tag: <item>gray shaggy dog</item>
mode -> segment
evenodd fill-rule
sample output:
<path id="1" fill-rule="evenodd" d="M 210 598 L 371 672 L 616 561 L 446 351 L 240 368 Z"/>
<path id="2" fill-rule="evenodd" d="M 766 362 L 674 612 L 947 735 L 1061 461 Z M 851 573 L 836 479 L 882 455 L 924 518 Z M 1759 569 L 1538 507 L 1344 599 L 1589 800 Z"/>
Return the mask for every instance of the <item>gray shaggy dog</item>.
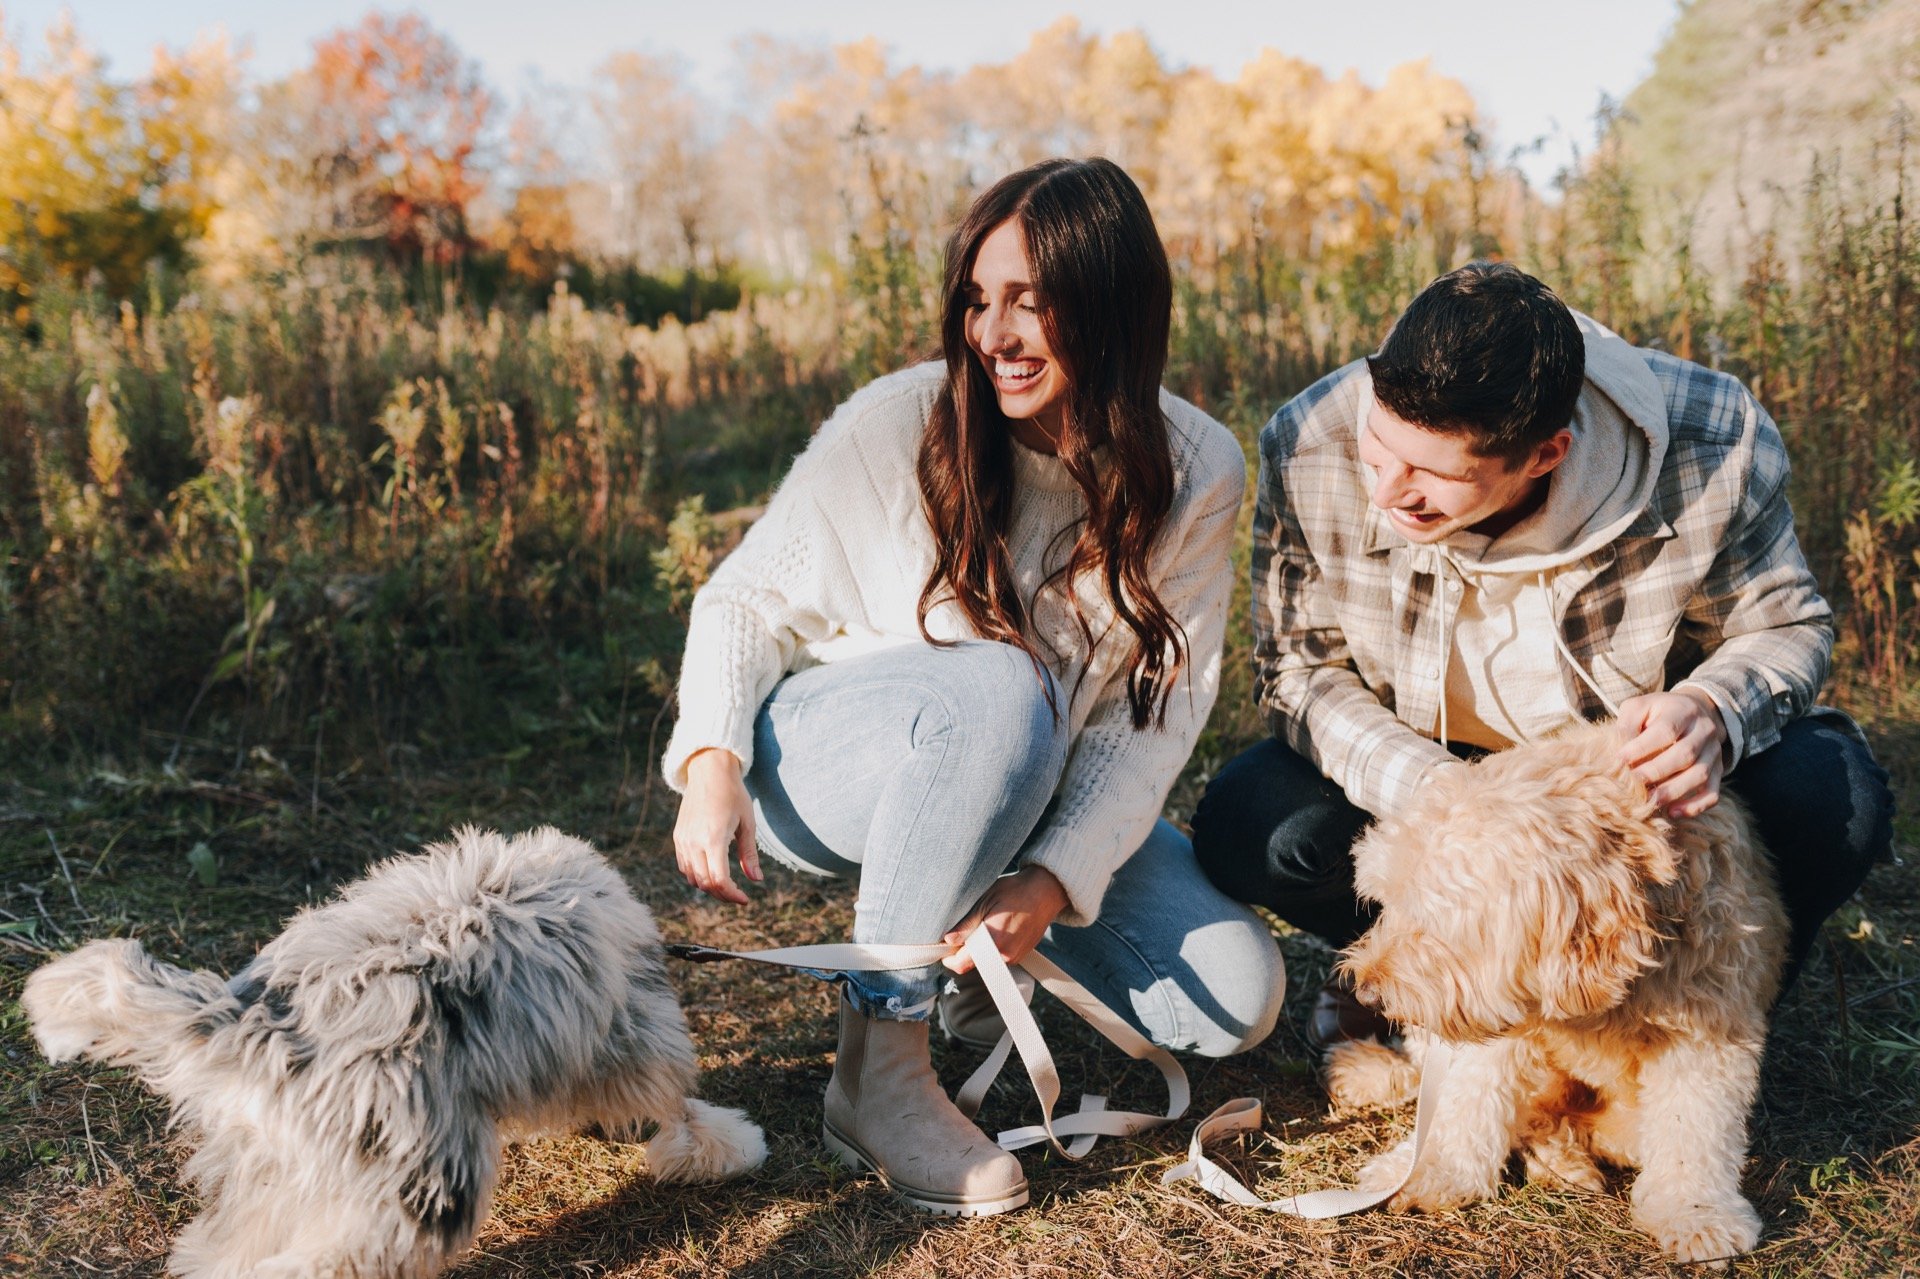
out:
<path id="1" fill-rule="evenodd" d="M 693 1099 L 697 1058 L 664 970 L 656 924 L 611 866 L 587 844 L 547 827 L 511 839 L 469 828 L 419 854 L 389 859 L 324 906 L 304 910 L 232 980 L 157 963 L 133 940 L 94 941 L 29 977 L 22 1001 L 41 1049 L 55 1062 L 83 1057 L 129 1068 L 173 1105 L 173 1120 L 199 1144 L 184 1168 L 208 1206 L 179 1236 L 168 1263 L 179 1276 L 391 1279 L 434 1275 L 469 1245 L 489 1210 L 504 1141 L 595 1124 L 614 1139 L 638 1140 L 656 1124 L 647 1160 L 659 1181 L 723 1180 L 759 1164 L 766 1154 L 762 1132 L 741 1113 Z"/>

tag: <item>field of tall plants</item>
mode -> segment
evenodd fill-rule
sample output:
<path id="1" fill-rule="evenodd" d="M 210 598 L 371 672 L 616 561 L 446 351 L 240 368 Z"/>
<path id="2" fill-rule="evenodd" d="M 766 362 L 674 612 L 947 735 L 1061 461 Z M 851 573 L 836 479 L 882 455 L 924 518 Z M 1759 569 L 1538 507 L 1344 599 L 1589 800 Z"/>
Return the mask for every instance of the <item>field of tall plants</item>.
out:
<path id="1" fill-rule="evenodd" d="M 0 740 L 22 757 L 179 755 L 183 743 L 270 751 L 287 762 L 330 753 L 384 768 L 397 748 L 450 757 L 525 747 L 556 731 L 638 747 L 631 725 L 651 721 L 671 683 L 680 615 L 715 554 L 839 397 L 875 374 L 930 355 L 938 244 L 892 235 L 820 285 L 747 295 L 736 309 L 650 327 L 584 304 L 561 283 L 542 306 L 477 306 L 450 279 L 428 304 L 375 265 L 328 257 L 226 290 L 155 274 L 140 304 L 74 290 L 42 294 L 27 326 L 0 331 Z M 1419 285 L 1473 251 L 1509 255 L 1625 336 L 1739 373 L 1778 418 L 1796 463 L 1793 498 L 1804 544 L 1846 620 L 1848 696 L 1873 707 L 1903 707 L 1914 650 L 1920 492 L 1914 285 L 1920 252 L 1901 205 L 1869 206 L 1836 175 L 1817 170 L 1806 217 L 1757 241 L 1742 279 L 1707 279 L 1685 254 L 1641 243 L 1628 179 L 1601 156 L 1537 222 L 1503 243 L 1495 232 L 1387 239 L 1328 270 L 1252 245 L 1182 263 L 1169 383 L 1251 440 L 1272 409 L 1316 377 L 1371 348 Z"/>
<path id="2" fill-rule="evenodd" d="M 792 285 L 746 280 L 737 306 L 643 323 L 564 278 L 539 295 L 491 294 L 453 264 L 424 274 L 366 253 L 311 252 L 232 278 L 156 261 L 131 293 L 88 280 L 46 280 L 0 331 L 0 997 L 0 1255 L 23 1274 L 150 1273 L 191 1203 L 171 1188 L 179 1157 L 156 1106 L 127 1080 L 37 1064 L 13 999 L 31 964 L 87 935 L 136 934 L 177 961 L 231 970 L 293 909 L 379 857 L 468 820 L 509 827 L 552 821 L 596 839 L 631 873 L 671 933 L 736 944 L 825 939 L 847 923 L 845 897 L 776 873 L 754 911 L 730 914 L 688 896 L 664 856 L 672 806 L 656 776 L 690 598 L 831 407 L 867 379 L 933 354 L 938 225 L 902 214 L 925 190 L 876 160 L 854 168 L 846 204 L 867 210 L 837 255 Z M 1803 542 L 1842 620 L 1834 699 L 1866 721 L 1903 801 L 1896 846 L 1911 850 L 1920 784 L 1920 338 L 1920 252 L 1903 197 L 1818 164 L 1795 211 L 1750 238 L 1738 273 L 1708 274 L 1604 140 L 1550 204 L 1492 170 L 1468 129 L 1445 215 L 1354 225 L 1336 250 L 1268 231 L 1256 199 L 1223 231 L 1169 232 L 1178 283 L 1169 386 L 1229 424 L 1246 446 L 1286 397 L 1377 343 L 1401 307 L 1433 275 L 1476 256 L 1513 259 L 1630 339 L 1738 373 L 1776 416 L 1795 461 L 1792 499 Z M 703 970 L 685 986 L 715 1097 L 754 1107 L 785 1164 L 743 1199 L 637 1191 L 638 1156 L 582 1138 L 518 1153 L 472 1274 L 1037 1274 L 1050 1264 L 1110 1274 L 1333 1272 L 1370 1265 L 1399 1273 L 1647 1273 L 1622 1205 L 1528 1192 L 1448 1221 L 1280 1228 L 1169 1200 L 1150 1184 L 1176 1143 L 1133 1143 L 1074 1170 L 1049 1166 L 1033 1212 L 939 1232 L 808 1154 L 830 1034 L 812 991 Z M 1891 866 L 1841 916 L 1782 1014 L 1761 1117 L 1752 1183 L 1770 1224 L 1754 1273 L 1882 1274 L 1917 1265 L 1920 955 L 1911 868 Z M 1252 1090 L 1291 1118 L 1241 1153 L 1243 1172 L 1294 1187 L 1339 1179 L 1401 1120 L 1330 1120 L 1289 1029 L 1250 1058 L 1200 1073 L 1198 1106 Z M 1264 731 L 1251 706 L 1243 526 L 1226 689 L 1171 804 L 1178 819 L 1223 760 Z M 1296 990 L 1311 992 L 1330 957 L 1284 935 Z M 1067 1032 L 1066 1069 L 1096 1075 L 1118 1068 Z"/>

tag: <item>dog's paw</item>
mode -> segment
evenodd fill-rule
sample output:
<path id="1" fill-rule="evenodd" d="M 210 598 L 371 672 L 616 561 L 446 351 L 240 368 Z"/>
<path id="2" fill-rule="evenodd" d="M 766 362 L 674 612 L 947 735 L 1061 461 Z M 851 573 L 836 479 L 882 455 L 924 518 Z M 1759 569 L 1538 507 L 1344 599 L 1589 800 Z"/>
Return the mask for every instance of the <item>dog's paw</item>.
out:
<path id="1" fill-rule="evenodd" d="M 664 1183 L 722 1181 L 748 1172 L 766 1160 L 767 1152 L 763 1131 L 739 1110 L 715 1106 L 694 1098 L 687 1098 L 683 1119 L 662 1121 L 655 1137 L 648 1145 L 648 1160 L 657 1180 Z"/>
<path id="2" fill-rule="evenodd" d="M 1491 1197 L 1498 1187 L 1485 1179 L 1460 1174 L 1458 1170 L 1437 1166 L 1430 1158 L 1408 1175 L 1408 1167 L 1413 1155 L 1412 1141 L 1408 1140 L 1376 1157 L 1363 1167 L 1358 1177 L 1357 1188 L 1370 1193 L 1383 1192 L 1395 1186 L 1400 1187 L 1387 1202 L 1388 1210 L 1396 1212 L 1439 1212 Z"/>
<path id="3" fill-rule="evenodd" d="M 1413 1143 L 1410 1138 L 1369 1162 L 1359 1174 L 1359 1189 L 1378 1193 L 1396 1185 L 1400 1186 L 1386 1204 L 1392 1212 L 1441 1212 L 1493 1197 L 1497 1191 L 1498 1168 L 1483 1176 L 1474 1170 L 1450 1166 L 1435 1158 L 1430 1146 L 1426 1158 L 1408 1174 L 1408 1167 L 1413 1157 Z"/>
<path id="4" fill-rule="evenodd" d="M 1406 1177 L 1413 1155 L 1413 1142 L 1409 1138 L 1375 1157 L 1362 1167 L 1357 1180 L 1357 1188 L 1370 1193 L 1380 1192 L 1399 1185 Z"/>
<path id="5" fill-rule="evenodd" d="M 1595 1161 L 1587 1152 L 1570 1143 L 1557 1141 L 1530 1146 L 1524 1152 L 1525 1171 L 1529 1182 L 1547 1186 L 1556 1186 L 1589 1193 L 1602 1193 L 1605 1189 L 1605 1178 Z"/>
<path id="6" fill-rule="evenodd" d="M 1419 1087 L 1419 1068 L 1402 1052 L 1373 1040 L 1349 1040 L 1335 1043 L 1327 1048 L 1324 1068 L 1325 1084 L 1331 1101 L 1340 1111 L 1399 1106 L 1413 1099 Z"/>
<path id="7" fill-rule="evenodd" d="M 1636 1204 L 1634 1222 L 1654 1238 L 1664 1253 L 1677 1261 L 1708 1263 L 1715 1269 L 1724 1269 L 1728 1260 L 1752 1249 L 1761 1235 L 1761 1221 L 1756 1211 L 1744 1198 L 1722 1203 Z"/>
<path id="8" fill-rule="evenodd" d="M 1389 1211 L 1435 1213 L 1455 1209 L 1493 1197 L 1497 1190 L 1497 1181 L 1452 1169 L 1441 1169 L 1424 1165 L 1416 1169 L 1405 1185 L 1387 1201 Z"/>

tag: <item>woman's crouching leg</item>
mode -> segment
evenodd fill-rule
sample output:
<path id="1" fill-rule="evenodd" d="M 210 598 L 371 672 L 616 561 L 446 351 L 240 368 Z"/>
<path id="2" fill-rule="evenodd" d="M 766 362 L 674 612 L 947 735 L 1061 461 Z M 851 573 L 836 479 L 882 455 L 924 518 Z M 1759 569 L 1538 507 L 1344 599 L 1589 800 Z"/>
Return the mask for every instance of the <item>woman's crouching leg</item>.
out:
<path id="1" fill-rule="evenodd" d="M 1146 842 L 1113 877 L 1095 924 L 1081 928 L 1054 927 L 1039 950 L 1156 1044 L 1213 1058 L 1245 1051 L 1265 1039 L 1277 1022 L 1285 992 L 1285 966 L 1271 931 L 1252 910 L 1227 898 L 1211 885 L 1195 863 L 1188 839 L 1165 820 L 1158 822 Z"/>
<path id="2" fill-rule="evenodd" d="M 1064 715 L 1055 715 L 1052 677 L 1017 648 L 972 640 L 943 648 L 911 644 L 797 673 L 775 687 L 756 723 L 756 757 L 746 781 L 755 801 L 761 846 L 776 859 L 804 870 L 858 881 L 853 940 L 871 944 L 937 943 L 1009 864 L 1044 810 L 1067 759 Z M 848 993 L 859 1012 L 871 1018 L 921 1020 L 928 1016 L 945 970 L 934 968 L 847 975 Z"/>

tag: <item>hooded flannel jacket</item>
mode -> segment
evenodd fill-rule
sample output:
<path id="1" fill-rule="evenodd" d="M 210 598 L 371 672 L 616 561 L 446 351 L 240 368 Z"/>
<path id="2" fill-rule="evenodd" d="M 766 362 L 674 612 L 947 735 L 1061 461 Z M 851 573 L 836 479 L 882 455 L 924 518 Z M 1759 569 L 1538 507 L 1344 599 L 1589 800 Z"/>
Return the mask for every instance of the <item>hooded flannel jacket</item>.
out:
<path id="1" fill-rule="evenodd" d="M 1664 390 L 1671 440 L 1649 503 L 1619 537 L 1552 577 L 1552 607 L 1565 649 L 1613 704 L 1684 681 L 1708 692 L 1728 726 L 1732 766 L 1778 742 L 1781 725 L 1809 711 L 1829 669 L 1833 619 L 1799 548 L 1786 492 L 1789 460 L 1776 424 L 1738 379 L 1660 352 L 1640 351 Z M 1364 360 L 1326 376 L 1282 407 L 1262 430 L 1252 553 L 1255 695 L 1276 735 L 1309 759 L 1359 807 L 1379 815 L 1403 803 L 1431 770 L 1454 761 L 1435 736 L 1452 642 L 1450 619 L 1461 585 L 1428 548 L 1407 543 L 1373 504 L 1357 448 L 1358 416 L 1371 384 Z M 1567 694 L 1584 718 L 1603 718 L 1607 704 L 1572 669 L 1561 670 Z"/>

